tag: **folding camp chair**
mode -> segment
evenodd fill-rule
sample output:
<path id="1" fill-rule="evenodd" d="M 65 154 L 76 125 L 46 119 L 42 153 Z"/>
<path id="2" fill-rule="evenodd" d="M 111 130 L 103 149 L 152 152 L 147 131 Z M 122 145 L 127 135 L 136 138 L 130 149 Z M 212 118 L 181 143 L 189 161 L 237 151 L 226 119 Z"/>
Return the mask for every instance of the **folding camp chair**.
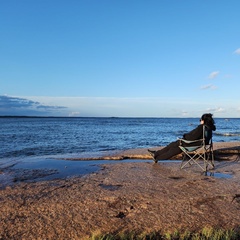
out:
<path id="1" fill-rule="evenodd" d="M 179 147 L 182 151 L 183 155 L 183 159 L 181 165 L 181 169 L 185 167 L 188 163 L 190 165 L 195 164 L 199 166 L 203 171 L 207 171 L 209 165 L 210 166 L 214 169 L 214 157 L 213 150 L 212 135 L 212 131 L 210 130 L 204 125 L 203 128 L 203 138 L 198 140 L 190 141 L 183 139 L 179 139 L 180 143 Z"/>

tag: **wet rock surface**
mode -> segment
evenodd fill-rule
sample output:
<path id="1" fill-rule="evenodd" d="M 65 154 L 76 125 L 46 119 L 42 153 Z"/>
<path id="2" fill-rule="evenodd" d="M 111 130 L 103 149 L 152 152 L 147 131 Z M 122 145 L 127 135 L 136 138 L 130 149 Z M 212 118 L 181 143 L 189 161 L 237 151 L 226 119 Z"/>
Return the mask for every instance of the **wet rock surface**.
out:
<path id="1" fill-rule="evenodd" d="M 183 170 L 179 170 L 180 164 L 175 162 L 154 164 L 148 162 L 122 163 L 102 165 L 101 170 L 95 173 L 81 177 L 62 180 L 46 181 L 29 183 L 25 182 L 0 190 L 0 217 L 1 221 L 0 228 L 0 238 L 5 239 L 85 239 L 92 234 L 129 231 L 142 232 L 164 231 L 177 229 L 194 231 L 209 226 L 228 229 L 238 227 L 240 222 L 240 167 L 238 160 L 224 162 L 216 162 L 215 173 L 232 173 L 232 178 L 216 178 L 212 176 L 206 176 L 195 166 L 188 167 Z"/>
<path id="2" fill-rule="evenodd" d="M 230 229 L 240 227 L 240 176 L 239 143 L 219 143 L 214 145 L 217 159 L 215 169 L 203 174 L 197 166 L 188 166 L 180 171 L 180 162 L 161 162 L 157 164 L 150 162 L 118 162 L 114 164 L 102 164 L 95 173 L 65 179 L 45 180 L 45 177 L 57 175 L 60 168 L 26 169 L 17 167 L 17 163 L 11 163 L 0 167 L 0 179 L 2 186 L 6 183 L 0 190 L 0 239 L 85 239 L 94 234 L 130 231 L 139 232 L 167 231 L 182 230 L 196 231 L 206 226 L 219 228 Z M 109 155 L 102 159 L 118 160 L 123 159 L 151 159 L 146 149 L 133 149 Z M 63 165 L 65 171 L 69 168 Z M 9 186 L 9 182 L 15 183 Z"/>

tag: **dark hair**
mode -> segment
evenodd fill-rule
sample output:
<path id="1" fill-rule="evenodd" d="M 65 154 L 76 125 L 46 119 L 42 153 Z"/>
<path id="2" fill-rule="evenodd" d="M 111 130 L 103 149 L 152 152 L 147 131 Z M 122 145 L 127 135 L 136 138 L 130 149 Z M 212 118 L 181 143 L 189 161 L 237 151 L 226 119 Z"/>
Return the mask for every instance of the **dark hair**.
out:
<path id="1" fill-rule="evenodd" d="M 210 113 L 207 113 L 202 115 L 201 120 L 205 121 L 204 122 L 204 126 L 205 125 L 211 129 L 211 130 L 215 131 L 216 129 L 215 122 L 213 118 L 211 117 L 214 116 Z"/>

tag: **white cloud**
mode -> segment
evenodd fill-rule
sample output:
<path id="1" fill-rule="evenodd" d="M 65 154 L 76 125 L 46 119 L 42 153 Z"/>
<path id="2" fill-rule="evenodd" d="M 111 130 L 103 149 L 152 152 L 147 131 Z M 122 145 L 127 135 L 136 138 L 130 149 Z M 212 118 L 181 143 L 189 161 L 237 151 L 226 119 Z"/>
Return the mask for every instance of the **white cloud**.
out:
<path id="1" fill-rule="evenodd" d="M 240 48 L 238 48 L 238 49 L 234 51 L 234 54 L 240 55 Z"/>
<path id="2" fill-rule="evenodd" d="M 70 117 L 74 117 L 81 116 L 80 114 L 81 113 L 77 111 L 75 112 L 70 112 L 68 116 Z"/>
<path id="3" fill-rule="evenodd" d="M 208 77 L 209 79 L 213 79 L 217 77 L 218 76 L 220 72 L 218 71 L 214 71 L 210 73 Z"/>
<path id="4" fill-rule="evenodd" d="M 207 111 L 213 113 L 220 113 L 225 112 L 225 109 L 221 107 L 216 107 L 218 108 L 208 108 Z"/>
<path id="5" fill-rule="evenodd" d="M 181 112 L 182 116 L 188 116 L 189 114 L 189 112 L 184 110 Z"/>
<path id="6" fill-rule="evenodd" d="M 217 87 L 214 85 L 211 84 L 202 86 L 201 87 L 200 89 L 205 90 L 212 89 L 210 90 L 215 90 Z"/>

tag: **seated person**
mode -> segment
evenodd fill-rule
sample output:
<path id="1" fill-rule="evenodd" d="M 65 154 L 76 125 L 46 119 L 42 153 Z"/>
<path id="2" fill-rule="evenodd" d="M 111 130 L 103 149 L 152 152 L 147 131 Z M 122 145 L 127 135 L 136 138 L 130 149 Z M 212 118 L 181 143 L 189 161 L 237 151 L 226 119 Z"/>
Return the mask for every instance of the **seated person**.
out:
<path id="1" fill-rule="evenodd" d="M 199 125 L 194 129 L 188 133 L 187 133 L 183 135 L 183 139 L 191 141 L 195 140 L 200 139 L 203 137 L 203 126 L 204 126 L 209 129 L 207 130 L 214 131 L 216 130 L 214 119 L 212 118 L 212 114 L 208 113 L 207 114 L 203 114 L 200 120 L 200 125 Z M 180 154 L 182 152 L 180 148 L 179 149 L 180 141 L 181 140 L 177 140 L 177 141 L 171 143 L 162 149 L 157 151 L 153 151 L 148 149 L 149 152 L 153 158 L 155 163 L 159 162 L 157 161 L 160 160 L 166 160 L 171 158 L 176 155 Z"/>

